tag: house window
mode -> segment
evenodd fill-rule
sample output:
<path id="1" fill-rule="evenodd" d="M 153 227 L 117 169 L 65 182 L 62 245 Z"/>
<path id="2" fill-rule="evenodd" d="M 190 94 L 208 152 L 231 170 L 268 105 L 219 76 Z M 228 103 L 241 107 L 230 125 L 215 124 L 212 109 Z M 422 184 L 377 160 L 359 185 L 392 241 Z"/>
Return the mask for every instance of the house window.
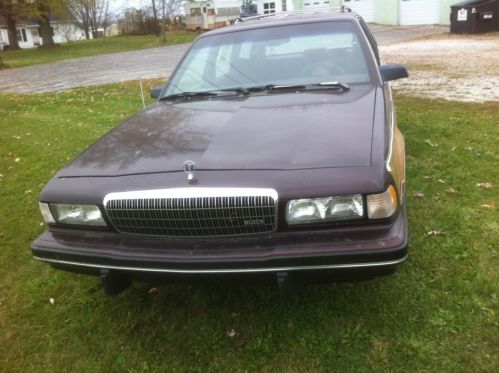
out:
<path id="1" fill-rule="evenodd" d="M 267 14 L 272 14 L 276 12 L 275 7 L 275 2 L 271 2 L 269 3 L 265 3 L 263 4 L 264 12 L 262 13 Z"/>
<path id="2" fill-rule="evenodd" d="M 287 11 L 287 0 L 282 0 L 282 11 L 285 12 Z"/>
<path id="3" fill-rule="evenodd" d="M 27 42 L 26 30 L 24 28 L 22 29 L 18 29 L 16 30 L 17 34 L 17 38 L 18 42 Z"/>

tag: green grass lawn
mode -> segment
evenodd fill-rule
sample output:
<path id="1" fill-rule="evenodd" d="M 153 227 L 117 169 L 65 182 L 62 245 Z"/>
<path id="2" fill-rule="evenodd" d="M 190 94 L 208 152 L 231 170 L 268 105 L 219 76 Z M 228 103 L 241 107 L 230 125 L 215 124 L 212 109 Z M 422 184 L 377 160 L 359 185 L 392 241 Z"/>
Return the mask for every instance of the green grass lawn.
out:
<path id="1" fill-rule="evenodd" d="M 167 39 L 166 43 L 161 42 L 161 38 L 154 35 L 128 36 L 115 36 L 90 40 L 75 41 L 58 45 L 54 48 L 47 49 L 37 48 L 0 52 L 5 65 L 4 68 L 9 68 L 48 63 L 71 58 L 84 57 L 102 54 L 135 50 L 192 42 L 199 35 L 195 33 L 186 31 L 172 31 L 167 33 Z"/>
<path id="2" fill-rule="evenodd" d="M 193 371 L 405 371 L 439 372 L 497 371 L 499 366 L 498 275 L 499 224 L 497 211 L 498 197 L 499 104 L 472 104 L 397 97 L 398 119 L 406 138 L 410 242 L 410 257 L 395 275 L 362 283 L 308 286 L 300 291 L 296 299 L 288 303 L 280 303 L 275 286 L 207 285 L 162 285 L 157 293 L 149 294 L 150 285 L 137 283 L 117 297 L 105 297 L 98 279 L 55 271 L 31 258 L 29 244 L 45 229 L 38 211 L 37 195 L 52 174 L 88 145 L 123 119 L 141 108 L 138 83 L 75 90 L 71 92 L 28 96 L 0 94 L 0 254 L 0 370 L 13 371 Z M 477 188 L 476 183 L 492 183 L 492 189 Z M 432 231 L 442 232 L 437 235 L 427 235 Z"/>

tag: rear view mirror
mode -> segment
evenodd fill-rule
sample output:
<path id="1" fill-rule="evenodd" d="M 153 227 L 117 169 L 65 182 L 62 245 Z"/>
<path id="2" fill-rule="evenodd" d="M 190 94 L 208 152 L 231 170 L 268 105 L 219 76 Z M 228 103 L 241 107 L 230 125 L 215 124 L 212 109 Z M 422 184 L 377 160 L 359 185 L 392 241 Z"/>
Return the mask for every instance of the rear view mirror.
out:
<path id="1" fill-rule="evenodd" d="M 399 64 L 388 64 L 384 65 L 382 65 L 379 69 L 381 77 L 384 83 L 385 82 L 395 80 L 408 77 L 408 73 L 406 68 L 405 65 Z"/>
<path id="2" fill-rule="evenodd" d="M 159 86 L 151 89 L 150 92 L 151 97 L 156 99 L 159 98 L 160 95 L 164 87 L 165 86 Z"/>

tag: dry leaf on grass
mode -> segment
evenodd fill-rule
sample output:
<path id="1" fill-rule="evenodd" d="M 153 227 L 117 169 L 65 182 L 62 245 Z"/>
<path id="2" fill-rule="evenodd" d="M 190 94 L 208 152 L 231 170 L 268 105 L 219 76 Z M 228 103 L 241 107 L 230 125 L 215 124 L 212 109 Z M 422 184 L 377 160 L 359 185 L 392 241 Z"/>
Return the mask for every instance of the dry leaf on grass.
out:
<path id="1" fill-rule="evenodd" d="M 477 183 L 476 182 L 475 187 L 483 189 L 492 189 L 492 184 L 487 182 L 488 183 Z"/>
<path id="2" fill-rule="evenodd" d="M 432 147 L 438 147 L 438 144 L 434 143 L 429 139 L 425 139 L 425 143 L 426 143 Z"/>
<path id="3" fill-rule="evenodd" d="M 443 235 L 443 232 L 439 231 L 434 230 L 427 232 L 426 236 L 439 236 Z"/>
<path id="4" fill-rule="evenodd" d="M 50 304 L 54 305 L 53 304 L 55 303 L 54 298 L 50 298 L 49 300 Z"/>
<path id="5" fill-rule="evenodd" d="M 418 198 L 423 198 L 424 196 L 425 195 L 421 192 L 414 192 L 413 195 L 413 197 Z"/>
<path id="6" fill-rule="evenodd" d="M 448 188 L 450 189 L 446 189 L 445 192 L 450 193 L 456 193 L 456 190 L 452 188 Z"/>
<path id="7" fill-rule="evenodd" d="M 446 183 L 445 180 L 441 179 L 438 179 L 437 182 L 441 184 L 445 184 Z"/>
<path id="8" fill-rule="evenodd" d="M 231 329 L 231 330 L 227 332 L 227 335 L 232 338 L 236 336 L 237 334 L 237 332 L 233 329 Z"/>
<path id="9" fill-rule="evenodd" d="M 17 159 L 16 157 L 14 161 L 16 162 L 20 162 L 21 158 L 17 157 Z"/>

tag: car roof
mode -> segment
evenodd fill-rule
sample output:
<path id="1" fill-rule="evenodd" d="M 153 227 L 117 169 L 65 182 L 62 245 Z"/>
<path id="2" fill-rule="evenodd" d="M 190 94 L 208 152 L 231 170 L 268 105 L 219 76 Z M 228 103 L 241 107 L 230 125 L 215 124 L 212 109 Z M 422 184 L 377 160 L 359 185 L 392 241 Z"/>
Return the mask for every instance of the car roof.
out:
<path id="1" fill-rule="evenodd" d="M 199 37 L 211 36 L 219 34 L 229 33 L 239 31 L 264 28 L 278 26 L 297 24 L 333 21 L 345 21 L 356 22 L 360 18 L 356 13 L 344 11 L 322 10 L 311 10 L 309 11 L 303 11 L 279 13 L 268 15 L 249 17 L 240 19 L 239 21 L 232 25 L 210 31 L 203 34 Z"/>

